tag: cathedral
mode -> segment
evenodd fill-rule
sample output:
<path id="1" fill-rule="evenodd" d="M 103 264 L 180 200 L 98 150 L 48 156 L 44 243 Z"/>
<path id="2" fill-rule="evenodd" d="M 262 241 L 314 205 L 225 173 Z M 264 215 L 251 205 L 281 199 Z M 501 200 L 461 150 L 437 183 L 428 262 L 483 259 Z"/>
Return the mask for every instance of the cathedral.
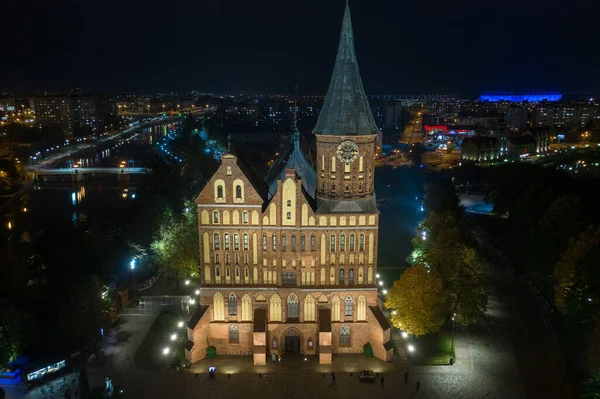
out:
<path id="1" fill-rule="evenodd" d="M 295 125 L 288 148 L 281 153 L 265 177 L 259 177 L 243 158 L 230 153 L 224 155 L 220 166 L 197 198 L 201 278 L 199 307 L 188 323 L 188 340 L 185 351 L 187 360 L 193 363 L 205 357 L 207 346 L 214 346 L 218 355 L 251 355 L 256 365 L 265 364 L 268 359 L 290 352 L 317 356 L 320 364 L 330 364 L 334 354 L 362 353 L 366 344 L 370 344 L 376 357 L 386 361 L 391 359 L 390 325 L 382 312 L 376 285 L 379 213 L 374 194 L 374 174 L 377 128 L 363 88 L 355 52 L 350 12 L 346 5 L 336 61 L 327 94 L 318 120 L 314 128 L 317 152 L 316 169 L 308 162 L 299 145 L 299 134 Z"/>

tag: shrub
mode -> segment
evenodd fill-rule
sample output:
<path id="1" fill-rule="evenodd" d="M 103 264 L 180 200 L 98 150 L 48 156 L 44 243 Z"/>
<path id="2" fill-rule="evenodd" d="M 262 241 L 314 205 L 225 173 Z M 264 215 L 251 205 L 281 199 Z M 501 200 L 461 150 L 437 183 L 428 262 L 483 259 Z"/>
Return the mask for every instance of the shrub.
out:
<path id="1" fill-rule="evenodd" d="M 372 357 L 374 356 L 373 349 L 370 343 L 366 343 L 363 347 L 363 355 L 368 357 Z"/>
<path id="2" fill-rule="evenodd" d="M 206 349 L 206 358 L 208 359 L 215 358 L 216 356 L 216 347 L 212 346 L 208 346 Z"/>

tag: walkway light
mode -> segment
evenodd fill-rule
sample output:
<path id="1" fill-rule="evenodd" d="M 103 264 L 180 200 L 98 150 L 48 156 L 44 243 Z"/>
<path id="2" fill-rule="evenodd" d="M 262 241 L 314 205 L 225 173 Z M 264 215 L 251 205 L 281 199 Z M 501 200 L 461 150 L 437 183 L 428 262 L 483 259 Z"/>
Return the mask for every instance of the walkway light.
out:
<path id="1" fill-rule="evenodd" d="M 412 344 L 407 346 L 409 347 L 408 348 L 409 352 L 414 352 L 415 348 Z"/>
<path id="2" fill-rule="evenodd" d="M 184 326 L 184 322 L 183 321 L 179 321 L 178 323 L 178 327 L 181 328 Z"/>
<path id="3" fill-rule="evenodd" d="M 196 295 L 200 295 L 200 291 L 198 288 L 195 292 Z"/>
<path id="4" fill-rule="evenodd" d="M 380 278 L 380 274 L 378 272 L 376 275 L 377 280 L 378 279 Z"/>
<path id="5" fill-rule="evenodd" d="M 170 341 L 175 341 L 177 337 L 178 336 L 174 333 L 175 334 L 172 334 L 170 338 L 172 340 Z"/>
<path id="6" fill-rule="evenodd" d="M 164 348 L 162 351 L 163 355 L 168 355 L 170 351 L 170 348 L 168 347 Z"/>
<path id="7" fill-rule="evenodd" d="M 383 295 L 387 295 L 388 293 L 388 291 L 384 289 L 383 292 L 382 290 Z"/>
<path id="8" fill-rule="evenodd" d="M 185 285 L 190 285 L 190 280 L 188 279 L 189 280 L 185 280 Z"/>
<path id="9" fill-rule="evenodd" d="M 195 304 L 195 300 L 193 299 L 191 299 L 187 302 L 191 305 Z"/>
<path id="10" fill-rule="evenodd" d="M 403 331 L 401 335 L 403 339 L 404 337 L 404 339 L 408 338 L 408 333 L 405 331 Z"/>
<path id="11" fill-rule="evenodd" d="M 380 286 L 383 286 L 384 282 L 383 284 L 383 281 L 379 280 L 381 281 L 378 282 Z"/>

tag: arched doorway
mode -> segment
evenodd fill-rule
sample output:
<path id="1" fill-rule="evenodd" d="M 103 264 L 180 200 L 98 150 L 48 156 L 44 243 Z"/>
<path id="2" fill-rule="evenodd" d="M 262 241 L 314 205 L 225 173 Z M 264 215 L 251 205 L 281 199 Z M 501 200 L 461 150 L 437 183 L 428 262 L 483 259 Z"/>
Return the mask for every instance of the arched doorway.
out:
<path id="1" fill-rule="evenodd" d="M 285 341 L 285 346 L 284 351 L 289 354 L 300 353 L 301 349 L 301 338 L 300 333 L 296 328 L 291 328 L 286 331 L 285 336 L 284 343 Z"/>

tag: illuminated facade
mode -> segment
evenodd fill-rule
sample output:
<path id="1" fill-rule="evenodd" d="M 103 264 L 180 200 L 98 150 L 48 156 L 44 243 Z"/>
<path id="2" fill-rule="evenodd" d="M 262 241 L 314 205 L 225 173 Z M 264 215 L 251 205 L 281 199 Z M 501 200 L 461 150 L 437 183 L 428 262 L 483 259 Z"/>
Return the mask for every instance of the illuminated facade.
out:
<path id="1" fill-rule="evenodd" d="M 376 206 L 374 190 L 374 163 L 378 131 L 364 92 L 354 51 L 350 13 L 346 6 L 337 58 L 326 98 L 314 131 L 317 143 L 317 169 L 309 164 L 300 148 L 298 131 L 294 129 L 289 147 L 283 151 L 265 178 L 260 179 L 242 157 L 226 153 L 217 171 L 197 198 L 200 240 L 201 284 L 200 305 L 188 324 L 187 359 L 192 362 L 204 358 L 207 346 L 214 346 L 219 354 L 253 355 L 254 364 L 264 364 L 268 359 L 286 352 L 317 356 L 321 364 L 331 363 L 333 354 L 362 353 L 364 345 L 370 343 L 377 358 L 391 360 L 390 326 L 379 307 L 376 283 L 379 212 Z"/>
<path id="2" fill-rule="evenodd" d="M 487 93 L 480 95 L 480 101 L 499 102 L 497 101 L 517 102 L 521 102 L 526 101 L 531 102 L 552 101 L 558 101 L 562 98 L 562 94 L 557 92 L 541 92 L 537 93 L 521 93 L 517 94 L 511 93 Z"/>

